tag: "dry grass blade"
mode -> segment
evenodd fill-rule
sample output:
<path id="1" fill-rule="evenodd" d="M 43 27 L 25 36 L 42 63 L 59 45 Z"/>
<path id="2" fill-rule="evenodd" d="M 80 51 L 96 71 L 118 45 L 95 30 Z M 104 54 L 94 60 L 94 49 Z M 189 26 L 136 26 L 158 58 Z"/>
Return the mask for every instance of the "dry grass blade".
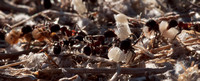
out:
<path id="1" fill-rule="evenodd" d="M 67 78 L 69 77 L 65 77 L 58 80 L 60 81 L 80 81 L 76 79 L 80 78 L 79 77 L 79 75 L 74 75 L 74 76 Z"/>
<path id="2" fill-rule="evenodd" d="M 9 67 L 19 65 L 25 63 L 27 61 L 21 61 L 23 62 L 18 62 L 6 65 L 0 66 L 0 69 L 4 69 Z"/>
<path id="3" fill-rule="evenodd" d="M 145 20 L 144 22 L 143 20 L 130 17 L 124 14 L 128 19 L 129 19 L 133 21 L 145 24 Z M 123 13 L 120 12 L 115 9 L 112 8 L 111 10 L 116 13 L 121 14 L 123 14 Z"/>
<path id="4" fill-rule="evenodd" d="M 198 41 L 200 41 L 200 39 L 198 38 L 194 39 L 192 39 L 190 40 L 184 41 L 184 43 L 192 43 Z"/>
<path id="5" fill-rule="evenodd" d="M 21 21 L 9 27 L 13 28 L 12 29 L 30 20 L 38 16 L 43 14 L 44 18 L 45 16 L 46 18 L 52 20 L 47 16 L 45 14 L 49 13 L 60 14 L 58 15 L 64 14 L 65 15 L 78 16 L 70 13 L 64 12 L 63 13 L 53 10 L 44 10 L 46 11 L 42 11 L 33 15 L 28 19 Z"/>
<path id="6" fill-rule="evenodd" d="M 163 50 L 170 49 L 172 45 L 168 45 L 164 46 L 150 50 L 152 53 L 156 53 Z"/>
<path id="7" fill-rule="evenodd" d="M 7 58 L 11 59 L 15 59 L 21 55 L 25 54 L 29 54 L 31 52 L 35 52 L 35 53 L 39 51 L 41 49 L 31 49 L 23 51 L 13 53 L 9 53 L 5 54 L 4 53 L 0 53 L 0 59 L 9 59 Z"/>
<path id="8" fill-rule="evenodd" d="M 134 46 L 134 48 L 138 48 L 139 49 L 143 51 L 141 52 L 145 52 L 142 54 L 146 54 L 144 55 L 151 57 L 149 58 L 154 58 L 154 55 L 146 49 L 142 47 L 138 46 Z"/>
<path id="9" fill-rule="evenodd" d="M 42 14 L 44 11 L 42 11 L 33 15 L 28 19 L 21 21 L 9 27 L 13 28 L 12 29 L 28 21 Z"/>
<path id="10" fill-rule="evenodd" d="M 24 7 L 12 4 L 7 1 L 1 0 L 0 3 L 0 9 L 9 10 L 17 11 L 18 12 L 31 13 L 33 9 L 28 6 L 22 6 Z"/>
<path id="11" fill-rule="evenodd" d="M 117 62 L 111 61 L 108 59 L 100 57 L 93 56 L 89 56 L 82 54 L 76 54 L 74 55 L 79 56 L 87 59 L 91 59 L 96 61 L 109 63 L 113 64 L 117 64 L 115 63 Z"/>
<path id="12" fill-rule="evenodd" d="M 196 14 L 194 13 L 196 12 L 189 12 L 191 13 L 183 14 L 178 14 L 173 16 L 163 17 L 158 18 L 158 20 L 162 21 L 165 20 L 167 21 L 173 19 L 177 19 L 181 17 L 188 17 L 189 16 L 190 17 Z"/>
<path id="13" fill-rule="evenodd" d="M 57 65 L 56 62 L 51 58 L 53 57 L 49 56 L 45 51 L 45 54 L 51 62 L 55 65 L 57 66 L 55 67 L 59 67 L 58 63 Z"/>
<path id="14" fill-rule="evenodd" d="M 185 66 L 181 63 L 180 64 L 182 67 L 185 72 L 187 70 Z"/>

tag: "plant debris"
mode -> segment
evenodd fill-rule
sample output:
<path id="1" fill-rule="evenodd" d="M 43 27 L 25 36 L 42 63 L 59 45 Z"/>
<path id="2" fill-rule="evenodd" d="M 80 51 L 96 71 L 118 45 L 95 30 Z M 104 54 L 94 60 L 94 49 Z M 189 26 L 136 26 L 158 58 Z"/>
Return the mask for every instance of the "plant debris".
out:
<path id="1" fill-rule="evenodd" d="M 199 60 L 200 54 L 200 21 L 199 9 L 200 7 L 200 1 L 196 0 L 117 0 L 0 0 L 0 80 L 5 81 L 73 81 L 130 81 L 196 81 L 200 80 Z"/>

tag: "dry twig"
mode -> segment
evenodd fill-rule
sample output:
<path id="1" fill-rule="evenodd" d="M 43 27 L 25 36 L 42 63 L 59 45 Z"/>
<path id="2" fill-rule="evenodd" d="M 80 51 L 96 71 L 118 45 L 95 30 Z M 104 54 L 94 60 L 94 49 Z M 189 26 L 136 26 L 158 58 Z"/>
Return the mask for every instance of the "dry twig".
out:
<path id="1" fill-rule="evenodd" d="M 21 7 L 23 6 L 19 6 L 17 5 L 11 4 L 4 0 L 0 0 L 0 9 L 5 10 L 12 10 L 18 12 L 28 13 L 32 13 L 33 9 L 31 7 L 25 6 Z"/>
<path id="2" fill-rule="evenodd" d="M 117 62 L 111 61 L 108 59 L 100 57 L 93 56 L 89 56 L 82 54 L 74 54 L 76 55 L 87 59 L 91 59 L 97 61 L 109 63 L 113 64 L 117 64 L 115 63 Z"/>
<path id="3" fill-rule="evenodd" d="M 46 11 L 42 11 L 33 15 L 28 19 L 21 21 L 9 27 L 14 28 L 32 19 L 40 15 L 42 15 L 47 18 L 49 19 L 49 17 L 44 14 L 46 14 L 50 13 L 56 15 L 66 15 L 75 16 L 79 16 L 76 14 L 74 14 L 66 12 L 60 12 L 53 10 L 44 10 Z"/>
<path id="4" fill-rule="evenodd" d="M 25 63 L 27 61 L 21 61 L 23 62 L 18 62 L 6 65 L 0 66 L 0 69 L 4 69 L 9 67 L 19 65 Z"/>
<path id="5" fill-rule="evenodd" d="M 170 49 L 172 45 L 168 45 L 164 46 L 150 50 L 152 53 L 156 53 L 163 50 Z"/>
<path id="6" fill-rule="evenodd" d="M 140 75 L 145 75 L 146 73 L 153 74 L 157 74 L 167 72 L 165 71 L 169 70 L 173 68 L 170 66 L 165 66 L 167 67 L 154 69 L 148 68 L 121 68 L 120 74 L 125 74 Z M 87 73 L 97 74 L 101 73 L 112 74 L 116 72 L 118 70 L 115 68 L 97 68 L 93 69 L 83 68 L 63 68 L 65 69 L 67 73 L 74 73 L 78 74 Z M 48 71 L 52 72 L 53 73 L 62 72 L 61 69 L 49 69 L 49 71 L 45 70 L 43 71 L 44 70 L 39 71 L 39 75 L 42 71 L 43 74 L 45 72 L 50 72 Z M 57 72 L 54 72 L 55 71 Z"/>
<path id="7" fill-rule="evenodd" d="M 9 59 L 7 58 L 14 59 L 15 59 L 23 54 L 29 54 L 31 52 L 38 52 L 40 50 L 38 49 L 31 49 L 23 51 L 13 53 L 3 54 L 5 53 L 0 53 L 0 60 L 5 59 Z"/>
<path id="8" fill-rule="evenodd" d="M 114 74 L 110 80 L 111 81 L 117 81 L 118 75 L 119 75 L 121 70 L 120 66 L 118 66 L 117 72 Z"/>

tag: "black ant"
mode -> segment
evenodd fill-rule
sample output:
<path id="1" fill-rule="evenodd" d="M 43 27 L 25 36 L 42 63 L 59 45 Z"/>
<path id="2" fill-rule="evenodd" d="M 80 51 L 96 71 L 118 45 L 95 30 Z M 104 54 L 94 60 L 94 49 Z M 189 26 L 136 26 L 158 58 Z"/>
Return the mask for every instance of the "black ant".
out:
<path id="1" fill-rule="evenodd" d="M 159 26 L 157 22 L 155 20 L 151 19 L 152 20 L 148 20 L 145 25 L 149 28 L 149 31 L 153 30 L 157 32 L 159 32 Z"/>
<path id="2" fill-rule="evenodd" d="M 52 32 L 56 32 L 60 30 L 60 26 L 57 24 L 53 24 L 55 25 L 50 26 L 50 31 Z"/>
<path id="3" fill-rule="evenodd" d="M 61 47 L 60 43 L 56 43 L 53 48 L 53 53 L 57 55 L 61 53 Z"/>
<path id="4" fill-rule="evenodd" d="M 43 4 L 45 9 L 50 9 L 52 6 L 51 0 L 43 0 Z"/>
<path id="5" fill-rule="evenodd" d="M 6 34 L 3 30 L 1 31 L 0 32 L 0 40 L 5 40 L 5 36 Z"/>
<path id="6" fill-rule="evenodd" d="M 108 30 L 104 32 L 104 37 L 107 38 L 113 37 L 117 37 L 117 36 L 114 32 L 113 30 L 109 29 Z"/>

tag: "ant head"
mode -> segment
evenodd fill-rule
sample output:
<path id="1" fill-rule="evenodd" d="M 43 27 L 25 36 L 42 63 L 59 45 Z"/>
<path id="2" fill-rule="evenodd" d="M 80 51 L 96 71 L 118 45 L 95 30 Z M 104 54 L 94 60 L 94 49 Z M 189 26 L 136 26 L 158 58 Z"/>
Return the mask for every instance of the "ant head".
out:
<path id="1" fill-rule="evenodd" d="M 43 4 L 45 9 L 47 9 L 51 8 L 52 5 L 51 0 L 42 0 L 44 1 Z"/>
<path id="2" fill-rule="evenodd" d="M 152 20 L 148 20 L 145 25 L 148 27 L 149 27 L 149 31 L 154 30 L 155 31 L 159 31 L 159 27 L 157 22 L 155 20 L 151 19 Z"/>
<path id="3" fill-rule="evenodd" d="M 104 32 L 104 37 L 107 37 L 105 38 L 110 37 L 117 37 L 117 36 L 114 32 L 113 30 L 109 29 L 108 30 Z"/>
<path id="4" fill-rule="evenodd" d="M 77 39 L 79 41 L 83 41 L 84 37 L 80 35 L 76 36 L 75 39 Z"/>
<path id="5" fill-rule="evenodd" d="M 52 32 L 56 32 L 60 30 L 60 26 L 57 24 L 53 24 L 55 25 L 50 26 L 50 31 Z"/>
<path id="6" fill-rule="evenodd" d="M 24 26 L 21 30 L 23 34 L 26 34 L 33 31 L 31 26 L 29 25 L 25 25 L 27 26 Z"/>
<path id="7" fill-rule="evenodd" d="M 132 46 L 131 43 L 131 39 L 128 38 L 120 42 L 120 46 L 119 46 L 121 50 L 124 50 L 126 54 L 127 50 L 130 50 Z"/>
<path id="8" fill-rule="evenodd" d="M 169 25 L 167 29 L 170 29 L 171 27 L 175 27 L 179 24 L 178 23 L 177 21 L 172 19 L 171 21 L 170 19 Z"/>
<path id="9" fill-rule="evenodd" d="M 83 53 L 87 54 L 85 55 L 90 55 L 92 52 L 92 50 L 89 45 L 85 45 L 87 46 L 83 47 Z"/>

